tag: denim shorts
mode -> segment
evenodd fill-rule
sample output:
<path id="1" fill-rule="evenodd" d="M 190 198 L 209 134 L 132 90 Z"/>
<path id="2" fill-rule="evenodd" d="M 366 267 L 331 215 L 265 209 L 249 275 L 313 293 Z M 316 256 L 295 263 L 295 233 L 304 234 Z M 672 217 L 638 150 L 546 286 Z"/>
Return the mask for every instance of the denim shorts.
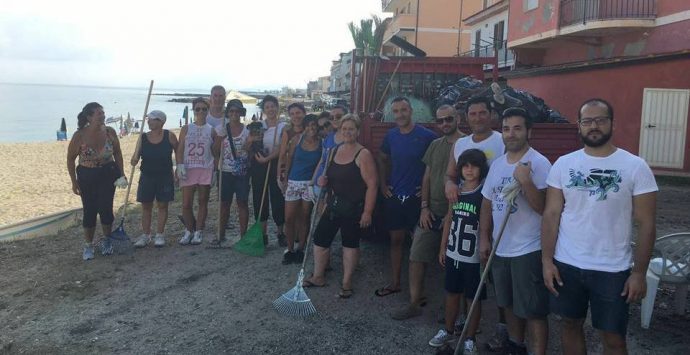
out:
<path id="1" fill-rule="evenodd" d="M 558 296 L 550 295 L 550 306 L 552 312 L 566 318 L 575 319 L 582 319 L 586 318 L 588 306 L 591 306 L 591 316 L 592 326 L 596 329 L 619 334 L 625 337 L 629 315 L 629 307 L 625 296 L 621 296 L 624 286 L 630 274 L 630 269 L 618 272 L 608 272 L 582 269 L 554 260 L 555 264 L 559 271 L 564 286 L 554 285 L 559 294 Z"/>

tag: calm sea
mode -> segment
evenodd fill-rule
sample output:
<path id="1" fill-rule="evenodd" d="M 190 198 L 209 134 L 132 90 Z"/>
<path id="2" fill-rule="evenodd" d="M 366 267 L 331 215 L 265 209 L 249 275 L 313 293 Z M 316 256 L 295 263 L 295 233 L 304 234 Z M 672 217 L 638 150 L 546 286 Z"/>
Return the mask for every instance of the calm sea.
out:
<path id="1" fill-rule="evenodd" d="M 123 88 L 19 84 L 8 84 L 0 83 L 0 142 L 21 142 L 52 141 L 56 140 L 56 131 L 60 129 L 61 118 L 65 118 L 69 138 L 77 128 L 77 115 L 85 104 L 92 101 L 99 102 L 104 108 L 106 117 L 117 116 L 130 114 L 133 119 L 141 119 L 145 107 L 148 87 L 136 88 Z M 167 102 L 173 96 L 152 95 L 149 110 L 161 110 L 167 114 L 166 128 L 178 128 L 185 106 L 190 106 L 190 120 L 192 115 L 191 104 Z M 153 92 L 158 94 L 175 93 L 208 93 L 209 89 L 158 89 L 154 87 Z M 246 105 L 249 117 L 259 110 L 253 105 Z M 118 129 L 118 124 L 112 124 L 114 128 Z"/>

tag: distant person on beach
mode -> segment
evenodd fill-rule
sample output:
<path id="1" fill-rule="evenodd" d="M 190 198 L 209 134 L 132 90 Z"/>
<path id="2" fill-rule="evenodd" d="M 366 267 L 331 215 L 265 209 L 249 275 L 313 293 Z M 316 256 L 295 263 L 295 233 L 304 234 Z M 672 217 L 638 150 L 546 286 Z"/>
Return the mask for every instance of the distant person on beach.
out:
<path id="1" fill-rule="evenodd" d="M 217 135 L 212 126 L 206 122 L 207 113 L 210 106 L 207 100 L 203 98 L 195 98 L 192 103 L 194 115 L 194 122 L 181 128 L 180 139 L 176 152 L 177 174 L 183 194 L 183 217 L 185 224 L 185 233 L 179 241 L 181 245 L 191 244 L 196 245 L 201 244 L 206 221 L 209 196 L 211 186 L 214 182 L 215 176 L 214 171 L 215 161 L 212 151 L 212 147 Z M 198 212 L 196 220 L 193 215 L 193 200 L 196 192 L 198 192 Z"/>
<path id="2" fill-rule="evenodd" d="M 423 157 L 432 141 L 437 138 L 436 134 L 421 125 L 416 125 L 412 120 L 412 107 L 408 99 L 404 97 L 397 97 L 392 100 L 391 109 L 395 119 L 396 127 L 389 130 L 384 138 L 379 155 L 379 185 L 380 191 L 384 198 L 383 210 L 385 226 L 390 236 L 391 283 L 375 291 L 376 296 L 382 297 L 400 292 L 401 273 L 403 254 L 403 245 L 406 235 L 412 232 L 418 221 L 421 209 L 421 188 L 425 167 Z"/>
<path id="3" fill-rule="evenodd" d="M 343 269 L 342 287 L 338 295 L 341 299 L 351 298 L 354 292 L 352 278 L 359 260 L 359 243 L 363 229 L 371 227 L 372 215 L 376 203 L 377 185 L 377 174 L 375 162 L 370 151 L 357 142 L 359 131 L 359 119 L 353 115 L 345 115 L 340 126 L 343 143 L 329 154 L 326 172 L 319 179 L 319 185 L 324 189 L 328 189 L 332 191 L 327 203 L 327 207 L 319 220 L 314 233 L 314 274 L 303 282 L 303 287 L 322 287 L 326 285 L 325 273 L 329 262 L 330 246 L 339 230 L 342 239 Z"/>
<path id="4" fill-rule="evenodd" d="M 154 239 L 154 246 L 162 248 L 165 244 L 164 231 L 168 216 L 168 203 L 174 200 L 174 178 L 172 157 L 178 146 L 178 141 L 175 134 L 163 128 L 167 118 L 164 112 L 157 110 L 152 110 L 147 116 L 150 131 L 142 135 L 139 142 L 139 151 L 131 159 L 131 165 L 136 166 L 141 158 L 141 173 L 137 190 L 137 200 L 142 206 L 142 229 L 143 233 L 135 242 L 135 247 L 141 248 L 146 246 L 150 243 L 152 234 L 151 228 L 153 204 L 155 199 L 157 207 L 157 220 L 156 233 Z"/>
<path id="5" fill-rule="evenodd" d="M 282 264 L 301 263 L 303 258 L 306 239 L 309 232 L 309 223 L 314 201 L 313 191 L 309 183 L 321 155 L 321 140 L 318 134 L 318 119 L 316 115 L 310 114 L 305 117 L 302 123 L 303 127 L 302 133 L 293 137 L 288 144 L 286 159 L 287 186 L 285 192 L 285 231 L 287 239 L 287 250 L 284 254 Z M 294 249 L 294 241 L 298 241 L 298 249 Z"/>
<path id="6" fill-rule="evenodd" d="M 266 117 L 262 124 L 263 128 L 262 137 L 262 151 L 254 154 L 251 159 L 250 171 L 253 199 L 253 207 L 255 218 L 262 222 L 264 244 L 268 244 L 267 223 L 270 208 L 272 217 L 278 229 L 277 238 L 280 246 L 286 246 L 285 237 L 283 232 L 284 218 L 284 199 L 277 182 L 278 162 L 280 137 L 286 125 L 284 122 L 279 122 L 279 103 L 277 98 L 271 95 L 266 95 L 262 101 L 260 106 Z M 268 173 L 268 180 L 266 194 L 262 194 L 266 175 Z M 263 208 L 259 217 L 259 213 L 263 200 Z"/>
<path id="7" fill-rule="evenodd" d="M 217 134 L 221 132 L 223 119 L 225 113 L 225 109 L 226 91 L 224 87 L 220 85 L 216 85 L 211 88 L 209 103 L 210 103 L 210 107 L 208 112 L 206 118 L 207 123 L 211 125 L 215 129 Z"/>
<path id="8" fill-rule="evenodd" d="M 114 220 L 113 203 L 115 187 L 127 187 L 127 181 L 124 175 L 122 153 L 116 131 L 112 128 L 105 125 L 105 115 L 102 106 L 95 102 L 86 104 L 78 116 L 78 129 L 74 134 L 68 147 L 67 162 L 67 167 L 72 183 L 72 191 L 81 197 L 83 208 L 83 224 L 85 239 L 85 244 L 83 250 L 83 260 L 89 260 L 94 258 L 94 246 L 93 242 L 95 231 L 97 214 L 100 219 L 103 236 L 100 246 L 102 255 L 111 255 L 113 250 L 109 237 L 112 231 L 112 224 Z M 75 158 L 78 158 L 78 166 L 75 167 Z"/>
<path id="9" fill-rule="evenodd" d="M 222 178 L 221 184 L 221 197 L 220 226 L 226 226 L 229 218 L 230 209 L 234 195 L 237 202 L 239 228 L 240 236 L 246 234 L 248 223 L 248 201 L 250 188 L 249 175 L 249 153 L 252 145 L 258 138 L 254 135 L 250 135 L 249 131 L 241 121 L 241 117 L 246 116 L 246 110 L 240 100 L 234 99 L 228 102 L 225 112 L 227 121 L 222 134 L 217 137 L 214 146 L 214 150 L 220 153 Z M 221 227 L 219 238 L 215 243 L 222 243 L 225 239 L 225 228 Z"/>

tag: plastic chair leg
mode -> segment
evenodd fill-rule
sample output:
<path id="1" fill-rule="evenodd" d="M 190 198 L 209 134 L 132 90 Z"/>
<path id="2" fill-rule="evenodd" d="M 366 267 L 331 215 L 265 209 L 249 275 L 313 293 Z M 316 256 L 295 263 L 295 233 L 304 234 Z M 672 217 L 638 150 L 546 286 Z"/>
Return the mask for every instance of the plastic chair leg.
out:
<path id="1" fill-rule="evenodd" d="M 642 301 L 641 306 L 641 327 L 648 330 L 651 321 L 654 305 L 655 298 L 656 296 L 659 283 L 659 277 L 654 274 L 648 270 L 646 276 L 647 286 L 647 290 L 646 295 Z"/>
<path id="2" fill-rule="evenodd" d="M 677 284 L 675 291 L 675 308 L 676 314 L 681 315 L 685 315 L 686 305 L 686 301 L 688 290 L 688 284 Z"/>

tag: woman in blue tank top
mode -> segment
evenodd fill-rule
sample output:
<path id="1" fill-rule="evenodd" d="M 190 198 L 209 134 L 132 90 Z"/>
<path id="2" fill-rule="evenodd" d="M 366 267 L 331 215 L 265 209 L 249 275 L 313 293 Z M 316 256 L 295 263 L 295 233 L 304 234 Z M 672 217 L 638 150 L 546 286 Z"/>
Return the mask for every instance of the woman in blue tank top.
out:
<path id="1" fill-rule="evenodd" d="M 303 133 L 294 137 L 288 145 L 286 157 L 286 168 L 288 179 L 287 187 L 285 191 L 285 233 L 287 241 L 287 250 L 284 255 L 283 264 L 298 263 L 302 261 L 306 238 L 308 231 L 309 219 L 314 199 L 310 183 L 312 176 L 321 156 L 321 140 L 318 134 L 317 115 L 307 115 L 303 121 Z M 299 246 L 297 250 L 293 250 L 295 239 L 298 239 Z"/>

